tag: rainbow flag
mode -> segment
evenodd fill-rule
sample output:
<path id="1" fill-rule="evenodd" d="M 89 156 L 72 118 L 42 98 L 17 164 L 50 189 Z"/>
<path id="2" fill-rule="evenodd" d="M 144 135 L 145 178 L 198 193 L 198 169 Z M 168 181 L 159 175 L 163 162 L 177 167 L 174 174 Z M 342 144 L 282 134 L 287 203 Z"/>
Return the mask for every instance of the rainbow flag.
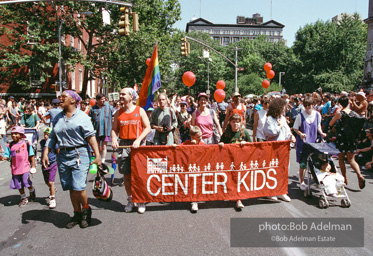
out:
<path id="1" fill-rule="evenodd" d="M 153 107 L 154 95 L 154 94 L 161 86 L 161 80 L 158 59 L 157 48 L 157 44 L 156 44 L 149 64 L 141 87 L 140 90 L 139 97 L 137 101 L 137 105 L 144 108 L 144 110 L 146 110 L 151 107 Z"/>

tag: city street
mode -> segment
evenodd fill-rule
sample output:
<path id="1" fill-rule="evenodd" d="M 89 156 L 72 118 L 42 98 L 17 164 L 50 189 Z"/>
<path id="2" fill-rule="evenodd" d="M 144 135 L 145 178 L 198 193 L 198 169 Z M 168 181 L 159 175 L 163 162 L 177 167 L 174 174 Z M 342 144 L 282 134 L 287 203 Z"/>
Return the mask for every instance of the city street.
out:
<path id="1" fill-rule="evenodd" d="M 190 213 L 190 203 L 149 203 L 144 214 L 137 214 L 137 208 L 131 213 L 125 213 L 123 209 L 127 198 L 124 187 L 118 185 L 123 181 L 116 170 L 113 190 L 114 196 L 112 202 L 101 202 L 92 195 L 92 185 L 93 175 L 89 173 L 87 187 L 89 202 L 93 210 L 91 226 L 83 230 L 78 225 L 70 230 L 64 228 L 73 211 L 68 192 L 63 192 L 57 175 L 56 182 L 58 190 L 56 194 L 57 206 L 54 210 L 49 210 L 46 199 L 49 194 L 48 188 L 44 183 L 39 163 L 36 172 L 31 179 L 36 189 L 36 202 L 30 202 L 23 208 L 18 207 L 20 196 L 17 190 L 9 190 L 11 175 L 9 162 L 0 162 L 0 219 L 1 223 L 0 240 L 0 255 L 7 255 L 277 255 L 373 255 L 373 249 L 373 206 L 373 172 L 362 172 L 366 179 L 366 187 L 362 191 L 358 187 L 358 181 L 350 166 L 348 171 L 349 182 L 347 192 L 352 203 L 351 208 L 341 208 L 339 201 L 327 209 L 318 209 L 318 192 L 310 199 L 305 198 L 298 187 L 298 165 L 295 161 L 295 150 L 291 149 L 289 184 L 289 195 L 293 200 L 288 203 L 281 201 L 275 202 L 262 198 L 243 200 L 245 207 L 241 212 L 235 209 L 235 202 L 225 201 L 199 203 L 200 210 L 195 214 Z M 232 248 L 230 241 L 230 218 L 342 218 L 364 218 L 364 247 L 350 248 L 291 248 Z M 109 163 L 111 151 L 106 158 Z M 247 230 L 247 236 L 251 236 L 251 231 Z"/>

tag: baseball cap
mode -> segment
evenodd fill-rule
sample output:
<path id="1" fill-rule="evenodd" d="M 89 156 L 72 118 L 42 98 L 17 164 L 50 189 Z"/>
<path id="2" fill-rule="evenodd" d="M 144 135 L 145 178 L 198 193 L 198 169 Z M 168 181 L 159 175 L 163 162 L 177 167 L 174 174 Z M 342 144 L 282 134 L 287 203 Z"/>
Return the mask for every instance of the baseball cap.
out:
<path id="1" fill-rule="evenodd" d="M 52 128 L 48 127 L 45 129 L 44 129 L 43 133 L 46 133 L 50 134 L 52 130 Z"/>
<path id="2" fill-rule="evenodd" d="M 51 103 L 52 105 L 55 104 L 60 104 L 60 100 L 57 98 L 55 99 L 53 99 Z"/>

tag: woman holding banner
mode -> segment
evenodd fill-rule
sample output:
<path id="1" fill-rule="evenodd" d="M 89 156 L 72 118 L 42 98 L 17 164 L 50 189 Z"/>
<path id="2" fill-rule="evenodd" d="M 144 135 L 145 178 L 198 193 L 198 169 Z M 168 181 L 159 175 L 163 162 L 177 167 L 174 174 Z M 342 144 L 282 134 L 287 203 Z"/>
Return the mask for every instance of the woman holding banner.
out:
<path id="1" fill-rule="evenodd" d="M 273 141 L 292 140 L 293 143 L 295 143 L 295 137 L 292 135 L 291 130 L 287 123 L 286 119 L 284 115 L 285 113 L 286 101 L 281 98 L 276 98 L 271 101 L 269 105 L 269 109 L 268 109 L 266 122 L 265 122 L 263 131 L 267 141 Z M 290 197 L 285 194 L 277 197 L 268 197 L 271 199 L 277 201 L 279 198 L 287 202 L 291 201 Z"/>
<path id="2" fill-rule="evenodd" d="M 223 147 L 225 142 L 226 143 L 232 143 L 241 144 L 242 146 L 247 142 L 252 142 L 249 133 L 245 128 L 245 127 L 242 123 L 242 117 L 240 114 L 236 113 L 229 118 L 229 122 L 227 126 L 227 128 L 224 132 L 219 143 L 219 146 Z M 241 200 L 237 200 L 236 203 L 236 207 L 239 209 L 245 208 Z"/>
<path id="3" fill-rule="evenodd" d="M 215 144 L 219 142 L 214 140 L 214 122 L 220 136 L 222 135 L 222 130 L 219 121 L 215 112 L 207 107 L 208 103 L 208 95 L 205 93 L 200 93 L 198 96 L 198 109 L 193 113 L 191 123 L 192 126 L 198 126 L 202 131 L 202 139 L 205 144 Z"/>

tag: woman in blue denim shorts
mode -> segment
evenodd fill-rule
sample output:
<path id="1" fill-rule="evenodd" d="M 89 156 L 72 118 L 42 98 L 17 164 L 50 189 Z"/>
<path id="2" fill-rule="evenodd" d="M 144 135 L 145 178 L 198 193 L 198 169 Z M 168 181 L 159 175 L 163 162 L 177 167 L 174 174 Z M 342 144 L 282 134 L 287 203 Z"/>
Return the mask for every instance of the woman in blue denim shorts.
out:
<path id="1" fill-rule="evenodd" d="M 92 148 L 96 157 L 92 164 L 101 165 L 101 160 L 97 142 L 95 136 L 95 131 L 89 117 L 82 111 L 77 108 L 77 103 L 82 99 L 76 92 L 68 90 L 63 92 L 61 98 L 61 107 L 64 109 L 53 120 L 53 129 L 46 143 L 46 149 L 43 153 L 43 157 L 42 161 L 45 169 L 49 165 L 48 154 L 53 147 L 57 144 L 60 151 L 57 159 L 58 165 L 58 169 L 62 187 L 64 191 L 69 190 L 72 206 L 73 204 L 74 214 L 70 221 L 67 223 L 66 228 L 71 228 L 79 224 L 81 228 L 85 228 L 90 224 L 91 218 L 91 208 L 89 207 L 86 189 L 87 176 L 90 164 L 90 155 L 88 143 Z"/>

